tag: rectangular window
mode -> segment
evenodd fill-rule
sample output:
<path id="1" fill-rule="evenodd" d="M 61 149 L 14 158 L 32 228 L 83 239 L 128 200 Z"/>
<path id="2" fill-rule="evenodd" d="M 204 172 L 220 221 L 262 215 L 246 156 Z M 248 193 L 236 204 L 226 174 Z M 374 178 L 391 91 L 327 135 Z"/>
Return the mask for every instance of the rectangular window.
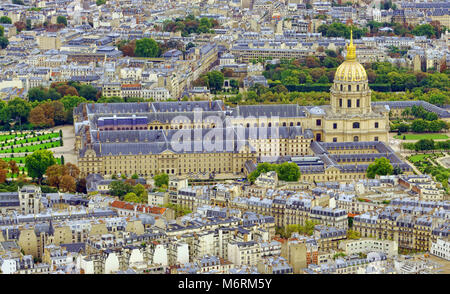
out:
<path id="1" fill-rule="evenodd" d="M 356 103 L 357 101 L 357 107 L 360 107 L 360 99 L 357 99 Z"/>
<path id="2" fill-rule="evenodd" d="M 334 137 L 333 140 L 333 142 L 337 142 L 337 137 Z"/>
<path id="3" fill-rule="evenodd" d="M 374 137 L 374 141 L 378 141 L 378 137 Z"/>
<path id="4" fill-rule="evenodd" d="M 375 128 L 378 128 L 379 127 L 379 123 L 377 122 L 375 122 Z"/>
<path id="5" fill-rule="evenodd" d="M 349 107 L 350 109 L 351 105 L 351 101 L 349 98 L 347 101 L 347 107 Z"/>
<path id="6" fill-rule="evenodd" d="M 342 99 L 339 99 L 339 107 L 342 107 Z"/>
<path id="7" fill-rule="evenodd" d="M 333 129 L 337 129 L 337 123 L 333 123 Z"/>
<path id="8" fill-rule="evenodd" d="M 316 126 L 321 126 L 321 121 L 322 120 L 318 119 L 316 121 Z"/>

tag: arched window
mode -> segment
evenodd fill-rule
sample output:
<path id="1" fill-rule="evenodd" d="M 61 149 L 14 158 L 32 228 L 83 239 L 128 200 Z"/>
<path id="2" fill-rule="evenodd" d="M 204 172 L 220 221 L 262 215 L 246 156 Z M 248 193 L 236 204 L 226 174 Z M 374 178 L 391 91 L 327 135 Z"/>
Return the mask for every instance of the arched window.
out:
<path id="1" fill-rule="evenodd" d="M 360 128 L 360 123 L 358 122 L 354 122 L 353 124 L 353 128 Z"/>

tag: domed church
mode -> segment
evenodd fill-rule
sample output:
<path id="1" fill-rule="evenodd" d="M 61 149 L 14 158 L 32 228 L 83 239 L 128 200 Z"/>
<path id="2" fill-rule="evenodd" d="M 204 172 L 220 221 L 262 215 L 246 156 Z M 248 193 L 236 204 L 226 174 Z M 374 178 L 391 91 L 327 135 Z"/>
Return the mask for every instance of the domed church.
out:
<path id="1" fill-rule="evenodd" d="M 331 105 L 310 108 L 309 111 L 312 125 L 308 126 L 313 130 L 316 141 L 335 142 L 379 141 L 388 142 L 389 118 L 389 109 L 381 105 L 376 106 L 371 104 L 371 91 L 368 85 L 368 81 L 367 74 L 364 68 L 357 60 L 356 49 L 351 35 L 350 43 L 347 47 L 347 53 L 345 61 L 337 68 L 334 79 L 334 83 L 330 90 L 330 99 Z"/>

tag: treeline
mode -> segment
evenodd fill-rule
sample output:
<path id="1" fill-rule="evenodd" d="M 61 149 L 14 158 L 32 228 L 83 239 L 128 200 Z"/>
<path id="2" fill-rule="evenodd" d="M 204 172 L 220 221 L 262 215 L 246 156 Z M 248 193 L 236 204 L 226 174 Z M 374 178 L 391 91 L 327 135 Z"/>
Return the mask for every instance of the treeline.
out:
<path id="1" fill-rule="evenodd" d="M 401 133 L 410 131 L 418 133 L 429 132 L 438 132 L 449 129 L 449 125 L 445 121 L 437 119 L 439 118 L 437 114 L 426 110 L 421 106 L 414 106 L 410 108 L 405 108 L 402 113 L 402 117 L 414 117 L 415 119 L 410 123 L 403 122 L 391 124 L 391 131 L 397 131 Z"/>
<path id="2" fill-rule="evenodd" d="M 410 131 L 417 133 L 431 132 L 433 133 L 438 132 L 449 129 L 448 125 L 445 121 L 441 120 L 435 120 L 429 121 L 421 119 L 417 119 L 410 123 L 397 123 L 391 125 L 391 131 L 398 131 L 399 134 Z"/>
<path id="3" fill-rule="evenodd" d="M 126 56 L 135 57 L 142 57 L 153 58 L 160 57 L 163 51 L 160 43 L 156 42 L 153 38 L 142 38 L 135 40 L 121 40 L 117 45 L 118 49 Z"/>
<path id="4" fill-rule="evenodd" d="M 281 84 L 285 86 L 289 91 L 329 91 L 329 88 L 333 82 L 336 69 L 345 60 L 342 56 L 331 50 L 325 50 L 327 56 L 322 59 L 312 56 L 308 56 L 303 63 L 295 59 L 287 60 L 283 60 L 278 64 L 267 64 L 263 74 L 269 81 L 271 87 Z M 407 69 L 398 67 L 386 62 L 374 62 L 366 69 L 369 85 L 372 90 L 382 92 L 396 92 L 410 90 L 420 90 L 427 92 L 433 89 L 438 89 L 444 91 L 450 91 L 450 86 L 449 71 L 430 73 L 419 72 L 415 73 Z"/>
<path id="5" fill-rule="evenodd" d="M 8 102 L 0 101 L 0 130 L 2 131 L 14 129 L 19 130 L 36 129 L 56 126 L 57 125 L 69 124 L 73 122 L 73 108 L 84 102 L 102 102 L 104 101 L 101 97 L 101 91 L 90 85 L 86 85 L 71 81 L 67 82 L 57 82 L 51 84 L 50 88 L 39 87 L 31 88 L 28 93 L 27 100 L 22 99 L 17 97 L 10 100 Z"/>
<path id="6" fill-rule="evenodd" d="M 348 39 L 350 38 L 350 29 L 353 29 L 353 38 L 358 39 L 365 36 L 369 37 L 374 36 L 397 36 L 402 37 L 425 36 L 428 38 L 439 38 L 446 26 L 442 26 L 439 21 L 433 21 L 428 24 L 423 24 L 414 26 L 412 25 L 404 24 L 393 22 L 388 23 L 386 22 L 383 23 L 370 20 L 364 28 L 359 28 L 355 26 L 351 26 L 351 27 L 341 23 L 335 22 L 331 24 L 323 24 L 318 27 L 318 32 L 327 37 L 340 37 Z M 381 31 L 379 30 L 384 27 L 390 27 L 393 31 Z"/>
<path id="7" fill-rule="evenodd" d="M 450 140 L 442 141 L 435 141 L 432 139 L 422 139 L 414 143 L 403 143 L 403 146 L 405 149 L 419 151 L 440 150 L 450 150 Z"/>
<path id="8" fill-rule="evenodd" d="M 148 190 L 147 192 L 148 187 L 141 184 L 137 184 L 136 179 L 130 178 L 132 179 L 118 180 L 112 181 L 109 186 L 109 194 L 113 196 L 118 196 L 120 200 L 131 202 L 146 203 L 148 199 Z"/>
<path id="9" fill-rule="evenodd" d="M 262 173 L 266 173 L 270 171 L 276 171 L 279 180 L 286 181 L 298 181 L 301 175 L 300 170 L 297 164 L 285 162 L 281 164 L 260 163 L 257 167 L 253 172 L 249 174 L 248 179 L 252 184 Z"/>
<path id="10" fill-rule="evenodd" d="M 225 102 L 230 105 L 235 105 L 239 104 L 244 105 L 252 105 L 260 103 L 271 104 L 269 103 L 284 104 L 292 104 L 294 103 L 305 106 L 310 105 L 320 105 L 329 104 L 330 98 L 329 92 L 290 92 L 282 84 L 272 88 L 268 88 L 258 84 L 256 86 L 249 89 L 249 91 L 235 95 L 223 97 Z"/>
<path id="11" fill-rule="evenodd" d="M 329 37 L 342 37 L 348 39 L 350 39 L 351 29 L 353 33 L 353 38 L 358 39 L 366 35 L 370 31 L 366 28 L 361 29 L 355 26 L 350 27 L 342 23 L 340 23 L 336 22 L 329 25 L 328 24 L 324 24 L 320 25 L 317 29 L 318 32 L 322 34 L 322 36 Z"/>
<path id="12" fill-rule="evenodd" d="M 250 87 L 247 92 L 241 93 L 234 95 L 224 97 L 225 102 L 231 105 L 241 104 L 274 103 L 281 104 L 296 103 L 300 105 L 322 105 L 330 103 L 330 96 L 329 91 L 315 91 L 316 89 L 310 92 L 289 91 L 287 87 L 279 83 L 271 87 L 265 87 L 261 84 L 257 84 L 253 87 Z M 426 93 L 419 89 L 412 92 L 408 91 L 404 93 L 385 93 L 372 91 L 372 101 L 401 101 L 422 100 L 440 106 L 450 103 L 450 91 L 446 92 L 438 90 L 434 90 Z"/>
<path id="13" fill-rule="evenodd" d="M 0 26 L 0 49 L 4 49 L 8 46 L 9 42 L 9 41 L 4 35 L 4 27 L 2 26 Z"/>
<path id="14" fill-rule="evenodd" d="M 176 18 L 174 21 L 170 20 L 163 21 L 162 30 L 166 32 L 175 32 L 180 31 L 182 36 L 186 37 L 193 33 L 197 34 L 204 33 L 208 33 L 212 32 L 211 28 L 215 28 L 219 26 L 219 24 L 216 20 L 204 17 L 199 19 L 192 15 L 188 15 L 185 19 L 180 18 Z"/>

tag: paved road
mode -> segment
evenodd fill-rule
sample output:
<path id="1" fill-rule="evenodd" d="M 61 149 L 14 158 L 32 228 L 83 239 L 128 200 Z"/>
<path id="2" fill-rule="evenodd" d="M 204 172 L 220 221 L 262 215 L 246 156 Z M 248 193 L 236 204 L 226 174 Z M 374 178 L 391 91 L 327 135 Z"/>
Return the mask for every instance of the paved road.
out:
<path id="1" fill-rule="evenodd" d="M 64 126 L 55 127 L 54 130 L 58 132 L 60 131 L 58 130 L 62 130 L 63 134 L 63 146 L 48 149 L 51 150 L 54 154 L 54 156 L 58 158 L 62 155 L 63 155 L 66 163 L 71 162 L 69 163 L 76 164 L 77 164 L 77 158 L 75 154 L 74 148 L 75 142 L 75 137 L 74 130 L 72 125 L 66 125 Z"/>

